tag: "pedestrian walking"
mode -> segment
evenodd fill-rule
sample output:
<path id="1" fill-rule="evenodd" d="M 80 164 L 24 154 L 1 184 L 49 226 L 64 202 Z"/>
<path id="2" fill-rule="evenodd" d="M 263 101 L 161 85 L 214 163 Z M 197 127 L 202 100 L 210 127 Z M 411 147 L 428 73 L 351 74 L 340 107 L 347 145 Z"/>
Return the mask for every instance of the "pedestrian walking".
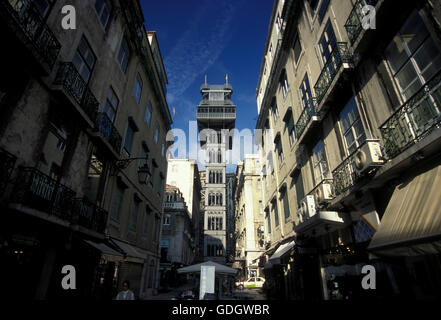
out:
<path id="1" fill-rule="evenodd" d="M 116 297 L 116 300 L 135 300 L 134 294 L 130 289 L 130 284 L 127 280 L 123 282 L 123 290 L 118 293 Z"/>

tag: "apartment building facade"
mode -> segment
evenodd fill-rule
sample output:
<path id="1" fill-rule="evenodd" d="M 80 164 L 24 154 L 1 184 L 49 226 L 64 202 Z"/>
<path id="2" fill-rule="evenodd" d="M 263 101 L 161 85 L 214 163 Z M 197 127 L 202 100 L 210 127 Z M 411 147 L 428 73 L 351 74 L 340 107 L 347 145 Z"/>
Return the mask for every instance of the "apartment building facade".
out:
<path id="1" fill-rule="evenodd" d="M 194 230 L 196 249 L 195 260 L 198 261 L 203 257 L 203 247 L 199 247 L 199 241 L 202 236 L 202 231 L 199 226 L 199 222 L 201 218 L 200 210 L 201 192 L 201 186 L 200 175 L 196 161 L 187 159 L 177 159 L 169 158 L 168 163 L 167 184 L 178 187 L 183 196 L 183 197 L 188 207 L 188 209 Z"/>
<path id="2" fill-rule="evenodd" d="M 260 152 L 263 163 L 262 178 L 267 250 L 260 260 L 268 277 L 276 280 L 278 292 L 282 292 L 284 297 L 302 299 L 330 299 L 397 296 L 425 298 L 439 296 L 440 255 L 437 246 L 440 234 L 439 216 L 435 213 L 439 198 L 434 195 L 439 184 L 440 150 L 440 107 L 439 92 L 441 63 L 440 20 L 440 4 L 435 1 L 401 1 L 399 7 L 395 1 L 335 1 L 331 0 L 305 1 L 285 1 L 274 3 L 256 95 L 259 115 L 256 128 L 264 131 Z M 361 288 L 361 268 L 367 264 L 375 266 L 378 290 L 366 291 Z"/>
<path id="3" fill-rule="evenodd" d="M 0 138 L 2 173 L 2 192 L 1 255 L 7 269 L 5 282 L 20 297 L 43 299 L 70 297 L 98 299 L 113 299 L 124 280 L 129 280 L 137 298 L 146 298 L 157 291 L 159 264 L 159 241 L 167 165 L 165 154 L 165 136 L 172 123 L 165 96 L 166 77 L 155 32 L 146 31 L 139 1 L 10 1 L 1 1 L 1 32 L 9 47 L 3 51 L 1 86 L 1 127 Z M 70 264 L 76 268 L 77 290 L 62 290 L 62 267 Z M 76 9 L 76 29 L 63 30 L 61 8 L 68 4 Z"/>
<path id="4" fill-rule="evenodd" d="M 160 271 L 161 287 L 179 286 L 179 279 L 176 269 L 189 265 L 194 262 L 196 255 L 196 244 L 195 231 L 189 210 L 185 201 L 184 195 L 179 188 L 167 184 L 162 225 L 161 242 L 161 267 Z"/>
<path id="5" fill-rule="evenodd" d="M 253 277 L 264 277 L 263 268 L 259 268 L 259 258 L 264 251 L 264 220 L 261 194 L 262 194 L 260 155 L 245 155 L 243 162 L 239 162 L 237 166 L 236 175 L 237 185 L 235 189 L 234 199 L 236 211 L 235 216 L 235 243 L 236 247 L 234 267 L 241 270 L 241 278 L 246 279 Z"/>

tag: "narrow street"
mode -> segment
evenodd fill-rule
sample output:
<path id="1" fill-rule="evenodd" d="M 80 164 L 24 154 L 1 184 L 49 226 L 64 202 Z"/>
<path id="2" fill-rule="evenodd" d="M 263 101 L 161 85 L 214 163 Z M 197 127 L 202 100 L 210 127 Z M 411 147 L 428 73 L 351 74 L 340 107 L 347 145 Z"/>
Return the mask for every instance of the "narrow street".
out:
<path id="1" fill-rule="evenodd" d="M 233 292 L 233 298 L 224 298 L 220 300 L 266 300 L 266 297 L 263 291 L 259 288 L 245 288 L 243 289 L 235 289 Z M 147 300 L 172 300 L 178 296 L 182 291 L 188 288 L 187 284 L 177 288 L 173 288 L 168 292 L 161 293 L 157 295 L 151 297 Z"/>

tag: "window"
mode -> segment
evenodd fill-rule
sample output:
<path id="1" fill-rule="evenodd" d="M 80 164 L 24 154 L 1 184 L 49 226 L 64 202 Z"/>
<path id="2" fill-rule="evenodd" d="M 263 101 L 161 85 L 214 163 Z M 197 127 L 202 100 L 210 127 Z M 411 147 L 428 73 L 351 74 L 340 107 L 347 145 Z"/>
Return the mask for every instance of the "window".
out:
<path id="1" fill-rule="evenodd" d="M 271 108 L 273 116 L 274 123 L 278 122 L 277 121 L 279 116 L 277 102 L 275 96 L 272 101 L 272 106 Z"/>
<path id="2" fill-rule="evenodd" d="M 117 96 L 112 88 L 109 88 L 108 97 L 107 95 L 106 103 L 104 107 L 104 112 L 109 118 L 112 122 L 114 121 L 117 110 L 119 104 L 119 100 Z"/>
<path id="3" fill-rule="evenodd" d="M 321 24 L 327 11 L 328 5 L 329 7 L 330 0 L 322 0 L 320 4 L 320 6 L 318 14 L 318 20 L 320 24 Z"/>
<path id="4" fill-rule="evenodd" d="M 169 214 L 164 213 L 163 224 L 165 226 L 169 226 L 171 222 L 171 215 Z"/>
<path id="5" fill-rule="evenodd" d="M 149 127 L 150 127 L 151 123 L 152 115 L 152 107 L 150 99 L 147 104 L 146 109 L 145 120 Z"/>
<path id="6" fill-rule="evenodd" d="M 311 16 L 314 16 L 316 11 L 319 0 L 307 0 L 307 1 L 309 4 L 310 9 L 311 13 Z"/>
<path id="7" fill-rule="evenodd" d="M 133 122 L 129 120 L 127 126 L 126 134 L 125 136 L 124 147 L 126 151 L 130 154 L 132 150 L 132 148 L 134 137 L 135 132 L 139 131 L 138 130 L 137 128 L 133 123 Z"/>
<path id="8" fill-rule="evenodd" d="M 330 59 L 333 52 L 337 45 L 337 42 L 335 34 L 331 23 L 329 21 L 319 42 L 319 46 L 323 64 L 326 65 L 327 63 Z M 334 66 L 330 63 L 328 67 L 330 74 L 334 74 L 335 72 Z"/>
<path id="9" fill-rule="evenodd" d="M 289 138 L 290 146 L 294 146 L 293 145 L 295 141 L 295 131 L 294 120 L 292 112 L 287 122 L 286 123 L 288 134 Z"/>
<path id="10" fill-rule="evenodd" d="M 283 98 L 286 98 L 287 95 L 289 90 L 289 85 L 287 77 L 286 70 L 283 70 L 282 74 L 279 81 L 280 88 L 282 89 Z"/>
<path id="11" fill-rule="evenodd" d="M 268 233 L 271 234 L 271 220 L 269 212 L 269 211 L 268 207 L 266 210 L 265 208 L 265 218 L 267 221 L 268 229 Z"/>
<path id="12" fill-rule="evenodd" d="M 316 184 L 328 177 L 329 169 L 327 163 L 323 142 L 321 141 L 314 147 L 313 151 L 312 160 L 314 175 L 315 180 L 316 178 Z"/>
<path id="13" fill-rule="evenodd" d="M 276 146 L 277 156 L 278 154 L 279 165 L 281 165 L 283 163 L 284 159 L 283 148 L 281 139 L 280 136 L 276 144 Z"/>
<path id="14" fill-rule="evenodd" d="M 303 80 L 302 84 L 300 88 L 301 98 L 304 109 L 305 108 L 311 105 L 312 99 L 312 95 L 309 80 L 308 75 L 306 74 Z"/>
<path id="15" fill-rule="evenodd" d="M 130 218 L 129 229 L 132 231 L 136 231 L 137 226 L 137 222 L 139 206 L 139 202 L 135 201 L 133 201 L 132 204 L 132 208 Z"/>
<path id="16" fill-rule="evenodd" d="M 111 213 L 111 218 L 119 223 L 120 219 L 120 213 L 123 200 L 124 192 L 125 190 L 121 187 L 119 186 L 118 185 L 112 198 Z"/>
<path id="17" fill-rule="evenodd" d="M 159 125 L 157 125 L 154 133 L 154 142 L 157 143 L 158 143 L 159 139 L 160 130 Z"/>
<path id="18" fill-rule="evenodd" d="M 275 198 L 272 202 L 272 208 L 274 216 L 275 223 L 275 227 L 277 227 L 279 224 L 279 220 L 277 204 L 277 200 Z"/>
<path id="19" fill-rule="evenodd" d="M 298 34 L 296 34 L 294 44 L 293 43 L 294 57 L 295 63 L 297 66 L 302 52 L 302 47 L 300 42 L 300 38 Z"/>
<path id="20" fill-rule="evenodd" d="M 148 221 L 150 210 L 146 205 L 146 212 L 144 214 L 143 232 L 143 234 L 144 236 L 148 234 Z"/>
<path id="21" fill-rule="evenodd" d="M 279 13 L 278 12 L 276 21 L 277 29 L 280 32 L 282 30 L 283 20 L 281 18 Z"/>
<path id="22" fill-rule="evenodd" d="M 102 27 L 106 27 L 107 23 L 109 19 L 111 8 L 111 6 L 109 2 L 105 0 L 96 0 L 95 3 L 95 8 L 101 23 L 104 26 Z"/>
<path id="23" fill-rule="evenodd" d="M 270 59 L 272 60 L 273 58 L 273 46 L 271 42 L 269 50 Z"/>
<path id="24" fill-rule="evenodd" d="M 84 37 L 83 37 L 80 42 L 76 52 L 73 59 L 73 63 L 84 81 L 88 83 L 91 74 L 95 64 L 96 60 L 95 56 L 92 51 L 88 43 Z"/>
<path id="25" fill-rule="evenodd" d="M 120 65 L 123 72 L 125 73 L 127 69 L 129 57 L 130 57 L 130 53 L 129 49 L 128 44 L 125 38 L 123 38 L 121 45 L 120 50 L 118 54 L 118 61 Z"/>
<path id="26" fill-rule="evenodd" d="M 136 75 L 134 86 L 133 93 L 135 97 L 137 102 L 139 103 L 140 102 L 143 85 L 143 82 L 141 77 L 139 73 L 137 73 L 137 77 Z"/>
<path id="27" fill-rule="evenodd" d="M 221 217 L 208 217 L 207 225 L 207 229 L 210 230 L 215 230 L 220 231 L 218 230 L 223 230 L 223 218 Z"/>
<path id="28" fill-rule="evenodd" d="M 141 147 L 140 154 L 139 153 L 139 158 L 146 158 L 149 152 L 147 145 L 144 142 Z M 146 163 L 147 165 L 148 160 L 144 159 L 140 159 L 139 162 L 139 167 L 143 167 Z"/>
<path id="29" fill-rule="evenodd" d="M 408 100 L 428 81 L 441 69 L 441 55 L 439 50 L 430 35 L 421 18 L 415 10 L 407 20 L 385 51 L 385 55 L 401 95 L 404 100 Z"/>
<path id="30" fill-rule="evenodd" d="M 298 208 L 300 208 L 302 200 L 305 198 L 305 194 L 303 182 L 302 173 L 300 172 L 298 176 L 294 178 L 293 177 L 295 186 Z"/>
<path id="31" fill-rule="evenodd" d="M 224 99 L 224 92 L 220 92 L 212 91 L 214 92 L 209 92 L 209 100 L 212 101 L 223 101 Z"/>
<path id="32" fill-rule="evenodd" d="M 348 154 L 352 154 L 356 150 L 362 145 L 366 138 L 362 123 L 357 106 L 355 99 L 355 97 L 352 97 L 347 104 L 340 114 L 340 120 L 341 128 Z"/>
<path id="33" fill-rule="evenodd" d="M 285 222 L 290 216 L 289 200 L 288 197 L 287 190 L 285 189 L 282 193 L 282 200 L 284 212 L 284 214 Z"/>

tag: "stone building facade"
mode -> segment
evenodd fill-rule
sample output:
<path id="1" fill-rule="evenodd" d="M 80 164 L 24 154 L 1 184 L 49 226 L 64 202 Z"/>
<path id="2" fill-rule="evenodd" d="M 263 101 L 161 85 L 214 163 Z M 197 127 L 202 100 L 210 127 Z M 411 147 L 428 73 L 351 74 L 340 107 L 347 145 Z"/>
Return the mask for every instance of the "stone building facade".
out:
<path id="1" fill-rule="evenodd" d="M 264 250 L 264 220 L 261 193 L 261 168 L 259 155 L 245 155 L 243 162 L 239 162 L 236 171 L 236 180 L 237 182 L 234 195 L 234 199 L 236 211 L 235 216 L 235 243 L 236 247 L 234 267 L 240 269 L 242 278 L 247 279 L 251 277 L 259 277 L 263 276 L 263 269 L 259 267 L 259 258 L 262 254 Z"/>
<path id="2" fill-rule="evenodd" d="M 256 129 L 264 130 L 260 153 L 263 164 L 262 177 L 265 220 L 266 252 L 261 258 L 261 266 L 265 266 L 265 274 L 276 281 L 279 296 L 301 299 L 330 299 L 396 296 L 425 298 L 439 297 L 440 251 L 436 248 L 441 234 L 439 216 L 435 213 L 440 202 L 435 193 L 440 184 L 440 72 L 441 68 L 440 9 L 438 1 L 401 1 L 399 6 L 393 1 L 282 0 L 274 2 L 256 94 L 259 115 Z M 367 264 L 373 265 L 376 270 L 378 288 L 375 292 L 361 289 L 361 267 Z"/>
<path id="3" fill-rule="evenodd" d="M 0 3 L 1 36 L 9 44 L 2 52 L 2 75 L 0 81 L 1 206 L 3 214 L 0 228 L 1 260 L 8 272 L 2 273 L 2 282 L 21 297 L 41 299 L 71 297 L 98 299 L 113 299 L 123 280 L 129 280 L 137 298 L 146 298 L 155 293 L 158 285 L 160 227 L 167 166 L 165 155 L 165 136 L 172 123 L 165 96 L 166 76 L 155 32 L 146 31 L 139 1 L 9 1 Z M 77 291 L 66 291 L 61 288 L 62 268 L 65 264 L 76 267 Z M 76 15 L 76 30 L 63 29 L 61 9 L 66 4 L 74 6 Z"/>
<path id="4" fill-rule="evenodd" d="M 161 287 L 179 286 L 179 278 L 176 271 L 179 268 L 190 265 L 194 262 L 196 254 L 196 245 L 195 230 L 193 226 L 193 222 L 183 194 L 179 188 L 167 184 L 164 206 L 164 210 L 162 226 L 161 241 L 161 267 L 160 271 Z"/>
<path id="5" fill-rule="evenodd" d="M 203 237 L 203 230 L 200 229 L 200 223 L 201 216 L 200 212 L 201 190 L 201 185 L 200 176 L 197 164 L 195 160 L 183 159 L 177 159 L 169 158 L 168 163 L 167 184 L 177 187 L 182 193 L 185 202 L 186 202 L 194 230 L 195 241 L 196 247 L 195 260 L 200 261 L 203 256 L 203 247 L 199 246 L 200 237 Z"/>

